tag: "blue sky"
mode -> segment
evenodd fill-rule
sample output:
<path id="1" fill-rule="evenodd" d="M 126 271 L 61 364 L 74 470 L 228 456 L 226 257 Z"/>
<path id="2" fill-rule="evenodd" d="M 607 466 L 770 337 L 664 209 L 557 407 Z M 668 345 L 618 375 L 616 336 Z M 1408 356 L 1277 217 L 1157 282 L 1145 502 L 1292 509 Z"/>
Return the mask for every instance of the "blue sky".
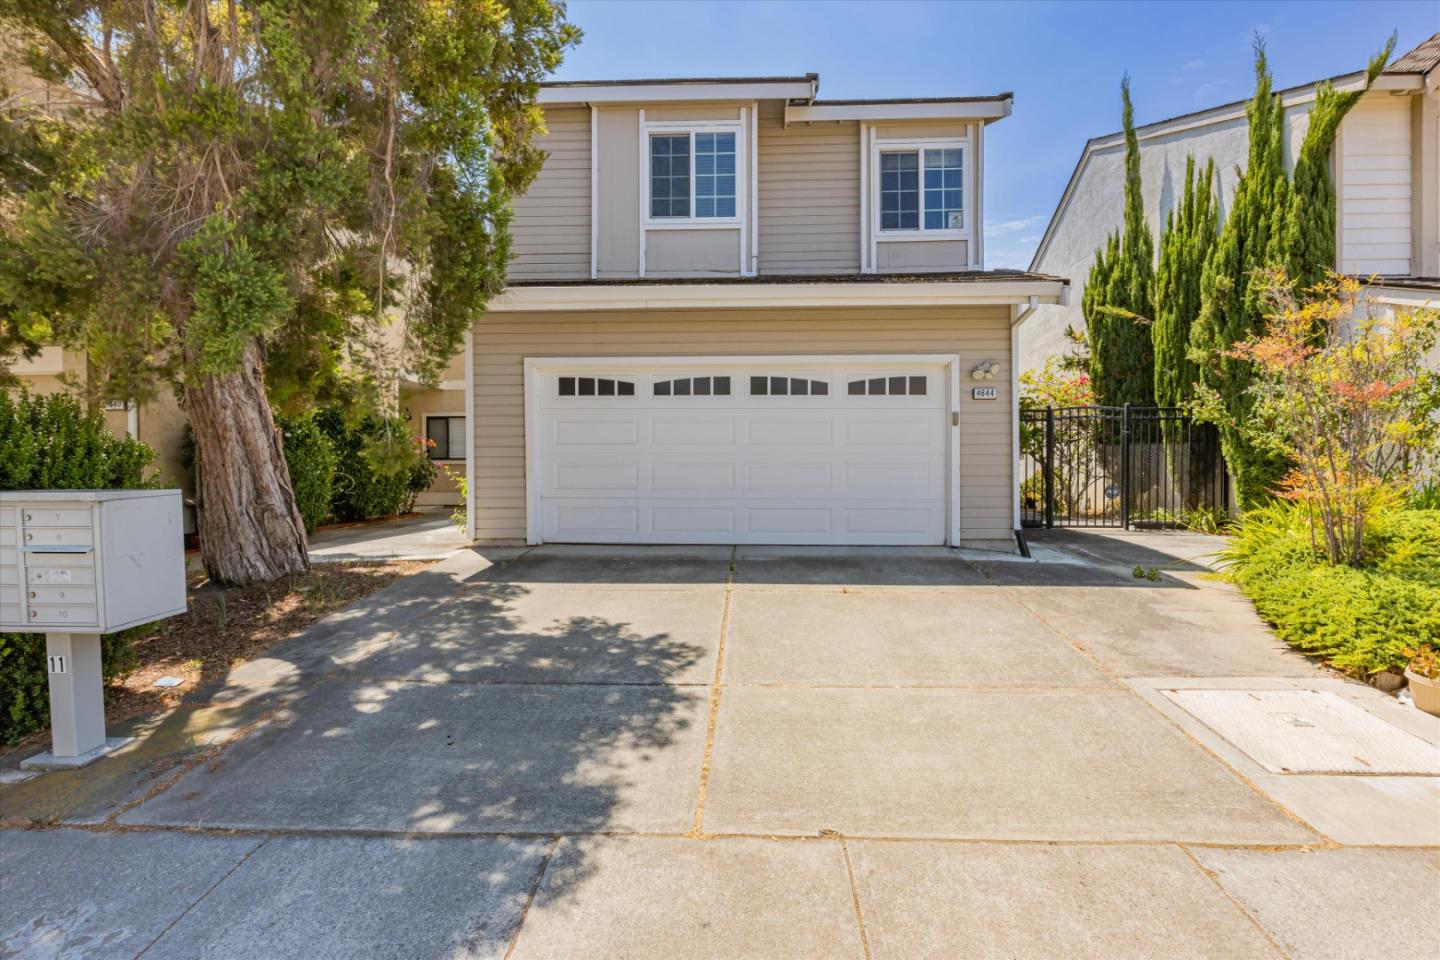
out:
<path id="1" fill-rule="evenodd" d="M 1251 41 L 1257 31 L 1265 37 L 1276 81 L 1281 88 L 1359 69 L 1395 29 L 1401 54 L 1440 28 L 1440 1 L 1380 0 L 1361 2 L 1051 3 L 871 2 L 697 0 L 570 0 L 570 18 L 585 30 L 585 38 L 557 73 L 557 79 L 820 74 L 822 98 L 1015 93 L 1014 114 L 988 130 L 985 194 L 987 267 L 1026 266 L 1086 139 L 1119 129 L 1119 82 L 1129 71 L 1139 124 L 1243 98 L 1253 92 Z"/>

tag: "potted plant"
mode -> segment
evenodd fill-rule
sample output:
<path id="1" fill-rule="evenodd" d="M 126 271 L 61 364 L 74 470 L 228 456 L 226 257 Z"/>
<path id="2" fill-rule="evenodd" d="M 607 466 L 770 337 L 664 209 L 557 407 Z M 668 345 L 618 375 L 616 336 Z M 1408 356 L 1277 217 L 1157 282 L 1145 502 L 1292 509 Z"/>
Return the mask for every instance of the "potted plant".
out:
<path id="1" fill-rule="evenodd" d="M 1410 660 L 1405 672 L 1415 707 L 1431 715 L 1440 716 L 1440 648 L 1425 644 L 1413 649 L 1407 648 L 1401 652 Z"/>

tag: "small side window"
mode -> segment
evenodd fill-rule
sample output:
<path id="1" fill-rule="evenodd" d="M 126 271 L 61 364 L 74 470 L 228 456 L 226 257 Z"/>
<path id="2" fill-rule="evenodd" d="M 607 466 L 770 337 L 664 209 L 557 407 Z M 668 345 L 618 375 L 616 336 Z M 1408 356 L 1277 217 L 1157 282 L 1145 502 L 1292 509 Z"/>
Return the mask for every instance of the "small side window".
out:
<path id="1" fill-rule="evenodd" d="M 557 379 L 557 394 L 561 397 L 586 397 L 595 396 L 616 397 L 635 397 L 635 381 L 613 378 L 562 376 Z"/>

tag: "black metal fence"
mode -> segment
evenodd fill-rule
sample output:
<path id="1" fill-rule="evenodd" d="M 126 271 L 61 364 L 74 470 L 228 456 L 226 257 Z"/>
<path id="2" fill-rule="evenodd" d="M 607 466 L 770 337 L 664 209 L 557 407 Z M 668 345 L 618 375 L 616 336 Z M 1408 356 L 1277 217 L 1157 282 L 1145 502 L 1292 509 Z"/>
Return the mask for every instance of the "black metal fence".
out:
<path id="1" fill-rule="evenodd" d="M 1028 409 L 1021 412 L 1021 493 L 1022 525 L 1028 528 L 1075 527 L 1169 527 L 1192 526 L 1229 516 L 1229 480 L 1214 427 L 1193 422 L 1180 408 L 1123 406 Z"/>

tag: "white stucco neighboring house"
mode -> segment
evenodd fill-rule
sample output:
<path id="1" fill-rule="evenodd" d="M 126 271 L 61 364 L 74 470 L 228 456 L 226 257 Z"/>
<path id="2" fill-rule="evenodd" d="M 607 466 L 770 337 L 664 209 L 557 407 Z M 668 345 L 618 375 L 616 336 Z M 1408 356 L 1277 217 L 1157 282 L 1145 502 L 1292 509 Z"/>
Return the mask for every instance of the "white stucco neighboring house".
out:
<path id="1" fill-rule="evenodd" d="M 1386 306 L 1440 304 L 1440 68 L 1439 32 L 1392 63 L 1341 124 L 1332 154 L 1331 171 L 1337 194 L 1337 270 L 1376 279 L 1369 295 Z M 1047 356 L 1068 351 L 1067 326 L 1084 329 L 1080 297 L 1097 250 L 1122 223 L 1125 145 L 1122 132 L 1091 139 L 1085 146 L 1032 261 L 1029 270 L 1067 278 L 1073 287 L 1068 304 L 1040 305 L 1019 327 L 1018 368 L 1023 371 L 1039 367 Z M 1248 155 L 1247 101 L 1238 101 L 1138 127 L 1144 206 L 1157 242 L 1167 216 L 1182 194 L 1187 155 L 1194 155 L 1198 165 L 1213 157 L 1220 177 L 1220 216 L 1227 216 L 1239 172 Z M 1280 91 L 1285 117 L 1285 156 L 1291 167 L 1305 135 L 1318 81 Z M 1332 79 L 1337 89 L 1358 88 L 1363 82 L 1362 70 Z"/>

